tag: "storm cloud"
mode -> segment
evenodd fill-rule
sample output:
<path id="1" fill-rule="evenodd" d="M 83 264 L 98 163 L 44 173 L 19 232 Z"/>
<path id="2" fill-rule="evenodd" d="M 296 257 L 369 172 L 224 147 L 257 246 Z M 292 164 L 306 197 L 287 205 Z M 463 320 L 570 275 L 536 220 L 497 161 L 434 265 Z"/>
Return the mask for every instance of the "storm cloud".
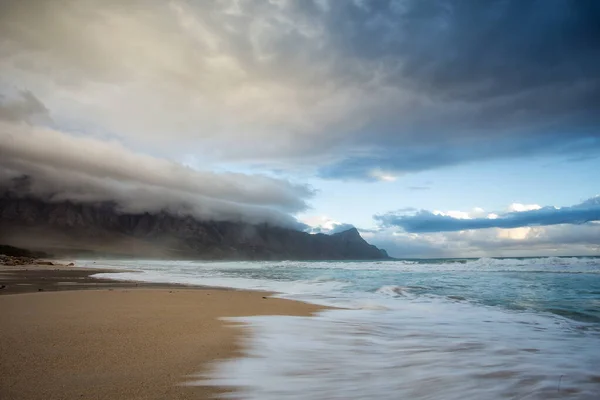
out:
<path id="1" fill-rule="evenodd" d="M 492 228 L 501 228 L 506 229 L 537 226 L 545 226 L 565 224 L 583 224 L 593 221 L 600 221 L 600 195 L 577 205 L 569 207 L 546 207 L 522 211 L 517 211 L 500 214 L 491 214 L 486 217 L 466 218 L 460 218 L 442 213 L 422 210 L 412 215 L 398 214 L 393 212 L 373 217 L 384 226 L 388 227 L 392 226 L 402 228 L 405 232 L 414 233 L 445 232 L 454 231 L 474 230 Z"/>
<path id="2" fill-rule="evenodd" d="M 0 88 L 17 84 L 43 101 L 58 126 L 99 133 L 171 158 L 191 152 L 207 163 L 238 163 L 306 170 L 328 179 L 390 180 L 400 174 L 497 159 L 555 155 L 570 159 L 597 157 L 600 151 L 600 27 L 600 5 L 593 0 L 571 1 L 566 0 L 422 1 L 257 1 L 183 2 L 62 0 L 32 1 L 1 1 Z"/>

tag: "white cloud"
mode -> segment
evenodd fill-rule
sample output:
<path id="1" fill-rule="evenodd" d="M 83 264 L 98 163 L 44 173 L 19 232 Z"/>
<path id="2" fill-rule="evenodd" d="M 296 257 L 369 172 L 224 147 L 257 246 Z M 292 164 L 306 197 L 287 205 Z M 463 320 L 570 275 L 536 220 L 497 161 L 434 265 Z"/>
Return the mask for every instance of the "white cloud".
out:
<path id="1" fill-rule="evenodd" d="M 534 204 L 527 204 L 513 203 L 508 207 L 507 211 L 510 212 L 521 212 L 525 211 L 538 210 L 542 208 L 540 205 Z"/>
<path id="2" fill-rule="evenodd" d="M 524 240 L 528 238 L 531 232 L 537 229 L 539 232 L 539 228 L 523 227 L 518 228 L 504 229 L 499 229 L 497 237 L 499 238 L 517 240 Z"/>
<path id="3" fill-rule="evenodd" d="M 314 216 L 306 216 L 299 218 L 299 221 L 305 224 L 310 228 L 306 229 L 309 233 L 319 233 L 332 234 L 344 231 L 353 228 L 353 225 L 340 222 L 330 217 L 323 215 L 318 215 Z"/>
<path id="4" fill-rule="evenodd" d="M 316 216 L 308 216 L 300 218 L 300 222 L 304 223 L 312 228 L 319 228 L 325 230 L 332 230 L 334 226 L 342 223 L 334 219 L 327 216 L 321 215 Z"/>
<path id="5" fill-rule="evenodd" d="M 486 213 L 485 209 L 478 207 L 476 207 L 469 211 L 464 211 L 454 210 L 444 211 L 436 210 L 432 211 L 432 214 L 442 216 L 448 216 L 457 219 L 462 219 L 485 218 L 489 218 L 491 219 L 498 218 L 498 214 L 492 213 Z"/>
<path id="6" fill-rule="evenodd" d="M 462 219 L 469 219 L 473 218 L 471 217 L 469 212 L 459 211 L 442 211 L 436 210 L 432 212 L 435 215 L 445 216 L 449 216 L 453 218 Z"/>
<path id="7" fill-rule="evenodd" d="M 483 218 L 496 219 L 499 215 L 495 213 L 487 213 L 482 207 L 476 207 L 469 211 L 464 211 L 454 210 L 444 211 L 436 210 L 432 211 L 432 214 L 442 216 L 448 216 L 457 219 L 464 219 Z"/>
<path id="8" fill-rule="evenodd" d="M 371 173 L 370 175 L 377 180 L 382 181 L 389 182 L 393 182 L 397 180 L 397 176 L 391 173 L 383 171 L 379 169 L 374 169 Z"/>

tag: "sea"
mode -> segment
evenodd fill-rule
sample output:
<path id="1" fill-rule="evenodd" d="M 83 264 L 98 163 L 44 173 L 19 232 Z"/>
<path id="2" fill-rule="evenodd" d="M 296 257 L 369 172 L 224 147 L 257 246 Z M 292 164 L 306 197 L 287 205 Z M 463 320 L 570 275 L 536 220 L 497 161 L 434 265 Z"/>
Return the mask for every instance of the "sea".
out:
<path id="1" fill-rule="evenodd" d="M 243 323 L 250 329 L 243 357 L 218 363 L 210 374 L 198 378 L 190 384 L 227 386 L 237 389 L 228 398 L 272 400 L 374 399 L 381 400 L 485 400 L 600 399 L 600 257 L 548 257 L 542 258 L 505 258 L 306 262 L 213 262 L 138 260 L 117 261 L 81 260 L 78 265 L 124 269 L 132 272 L 100 274 L 111 279 L 175 283 L 272 291 L 279 297 L 341 308 L 322 312 L 312 317 L 278 316 L 231 318 L 232 323 Z"/>

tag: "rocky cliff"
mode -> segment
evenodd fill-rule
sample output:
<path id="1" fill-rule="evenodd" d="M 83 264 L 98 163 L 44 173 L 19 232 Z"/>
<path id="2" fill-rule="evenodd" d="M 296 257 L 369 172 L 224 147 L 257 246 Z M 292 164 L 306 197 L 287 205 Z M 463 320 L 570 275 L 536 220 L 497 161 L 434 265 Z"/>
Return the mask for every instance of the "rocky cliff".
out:
<path id="1" fill-rule="evenodd" d="M 5 194 L 0 197 L 0 243 L 53 253 L 58 256 L 171 258 L 276 260 L 281 259 L 297 260 L 382 259 L 387 258 L 386 252 L 366 242 L 355 228 L 331 235 L 309 233 L 264 224 L 256 225 L 234 222 L 212 221 L 200 221 L 188 215 L 175 215 L 164 212 L 131 214 L 119 212 L 116 206 L 110 203 L 93 204 L 68 202 L 49 202 L 29 197 L 21 197 Z"/>

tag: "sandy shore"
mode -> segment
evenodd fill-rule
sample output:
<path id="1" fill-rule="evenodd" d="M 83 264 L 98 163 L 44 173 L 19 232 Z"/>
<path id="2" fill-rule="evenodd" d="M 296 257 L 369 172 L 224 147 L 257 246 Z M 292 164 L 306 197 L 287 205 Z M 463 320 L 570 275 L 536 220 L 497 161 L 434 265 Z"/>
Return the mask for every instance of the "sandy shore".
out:
<path id="1" fill-rule="evenodd" d="M 212 398 L 221 388 L 182 386 L 187 377 L 207 369 L 212 361 L 233 356 L 239 351 L 238 342 L 244 330 L 231 328 L 218 317 L 258 315 L 310 315 L 320 307 L 293 301 L 266 298 L 267 294 L 258 292 L 180 287 L 176 286 L 123 283 L 89 278 L 90 271 L 77 268 L 42 268 L 12 269 L 2 268 L 0 272 L 0 284 L 6 286 L 0 293 L 0 307 L 0 399 L 203 399 Z"/>

